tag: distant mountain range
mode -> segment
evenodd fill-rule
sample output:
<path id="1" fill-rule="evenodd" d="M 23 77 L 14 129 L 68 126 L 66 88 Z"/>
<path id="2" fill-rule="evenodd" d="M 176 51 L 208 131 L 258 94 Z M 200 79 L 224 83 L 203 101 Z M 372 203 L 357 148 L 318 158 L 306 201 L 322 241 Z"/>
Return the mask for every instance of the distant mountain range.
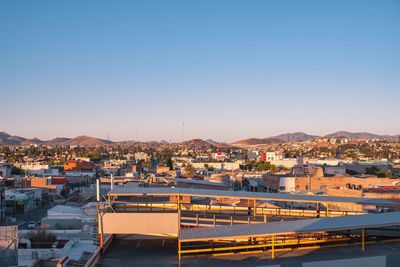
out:
<path id="1" fill-rule="evenodd" d="M 236 146 L 242 146 L 255 145 L 270 144 L 283 143 L 287 142 L 285 141 L 284 140 L 272 137 L 268 137 L 270 138 L 257 139 L 259 138 L 251 138 L 234 142 L 229 145 Z"/>
<path id="2" fill-rule="evenodd" d="M 319 136 L 311 135 L 309 135 L 305 133 L 301 132 L 298 132 L 294 133 L 288 133 L 279 135 L 273 137 L 282 140 L 286 142 L 294 142 L 294 141 L 298 142 L 310 140 L 315 138 Z"/>
<path id="3" fill-rule="evenodd" d="M 315 138 L 319 136 L 309 135 L 302 132 L 297 132 L 295 133 L 288 133 L 266 138 L 258 139 L 260 138 L 253 138 L 237 141 L 231 144 L 233 146 L 242 146 L 255 145 L 270 144 L 274 144 L 290 142 L 298 142 L 310 140 Z"/>
<path id="4" fill-rule="evenodd" d="M 266 144 L 271 144 L 291 142 L 299 142 L 311 140 L 317 137 L 343 137 L 351 139 L 377 139 L 391 141 L 399 141 L 400 135 L 380 135 L 364 132 L 358 133 L 354 133 L 343 131 L 340 131 L 324 136 L 309 135 L 305 133 L 301 132 L 292 133 L 288 133 L 272 137 L 260 139 L 256 138 L 252 138 L 234 142 L 230 145 L 237 146 L 255 145 Z"/>
<path id="5" fill-rule="evenodd" d="M 210 144 L 227 145 L 229 144 L 225 142 L 218 142 L 211 139 L 207 139 L 206 142 L 208 142 Z"/>
<path id="6" fill-rule="evenodd" d="M 64 145 L 77 146 L 100 145 L 109 144 L 113 142 L 97 138 L 86 136 L 80 136 L 73 138 L 56 138 L 51 140 L 45 141 L 36 138 L 30 139 L 25 138 L 16 136 L 12 136 L 9 134 L 4 132 L 0 132 L 0 145 L 25 145 L 34 144 L 57 145 Z"/>
<path id="7" fill-rule="evenodd" d="M 0 145 L 26 145 L 33 144 L 56 145 L 85 146 L 101 145 L 117 143 L 153 143 L 168 144 L 168 142 L 164 140 L 160 142 L 155 141 L 145 142 L 128 141 L 122 142 L 114 142 L 97 138 L 86 136 L 80 136 L 73 138 L 56 138 L 46 141 L 35 138 L 29 139 L 17 136 L 13 136 L 5 132 L 0 132 Z M 307 134 L 302 132 L 298 132 L 294 133 L 288 133 L 266 138 L 251 138 L 234 142 L 229 145 L 232 146 L 245 146 L 252 145 L 273 144 L 291 142 L 298 142 L 310 140 L 320 136 Z M 334 132 L 323 137 L 344 137 L 352 139 L 378 139 L 392 141 L 399 141 L 400 135 L 380 135 L 364 132 L 354 133 L 343 131 Z M 193 139 L 181 143 L 187 145 L 225 147 L 229 144 L 222 142 L 217 142 L 210 139 L 205 140 L 199 139 Z"/>
<path id="8" fill-rule="evenodd" d="M 379 135 L 365 132 L 353 133 L 344 131 L 339 131 L 325 136 L 328 137 L 335 137 L 340 136 L 353 139 L 378 139 L 392 141 L 398 141 L 400 136 L 400 134 L 398 135 L 390 136 L 392 135 Z"/>

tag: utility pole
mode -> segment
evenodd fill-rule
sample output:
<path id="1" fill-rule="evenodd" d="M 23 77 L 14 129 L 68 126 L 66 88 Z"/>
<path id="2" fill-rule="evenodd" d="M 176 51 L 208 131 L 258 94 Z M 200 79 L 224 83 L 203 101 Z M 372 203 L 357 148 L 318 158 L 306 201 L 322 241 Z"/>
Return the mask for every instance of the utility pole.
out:
<path id="1" fill-rule="evenodd" d="M 100 199 L 100 179 L 99 177 L 96 181 L 96 194 L 97 200 L 99 203 Z"/>

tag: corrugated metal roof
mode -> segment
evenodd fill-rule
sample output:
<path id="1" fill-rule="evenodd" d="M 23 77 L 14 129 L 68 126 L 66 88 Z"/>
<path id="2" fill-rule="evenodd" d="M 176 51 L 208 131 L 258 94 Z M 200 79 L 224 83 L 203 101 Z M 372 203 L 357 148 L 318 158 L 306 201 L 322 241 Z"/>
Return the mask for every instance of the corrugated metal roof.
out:
<path id="1" fill-rule="evenodd" d="M 400 225 L 400 212 L 394 212 L 390 213 L 386 213 L 363 215 L 335 217 L 280 222 L 276 222 L 257 224 L 244 224 L 229 226 L 223 226 L 200 228 L 182 229 L 179 233 L 179 239 L 183 241 L 206 240 L 226 238 L 253 237 L 259 236 L 278 235 L 297 233 L 303 233 L 318 232 L 333 231 L 355 229 L 370 228 L 395 225 Z"/>
<path id="2" fill-rule="evenodd" d="M 360 204 L 383 205 L 400 205 L 397 203 L 389 200 L 376 198 L 346 197 L 328 196 L 306 195 L 284 194 L 240 191 L 220 190 L 203 189 L 183 188 L 152 187 L 142 187 L 136 188 L 122 187 L 118 187 L 108 193 L 111 195 L 134 195 L 149 194 L 170 195 L 175 194 L 195 196 L 214 197 L 228 197 L 246 199 L 271 200 L 280 201 L 305 202 L 334 203 L 355 203 Z"/>

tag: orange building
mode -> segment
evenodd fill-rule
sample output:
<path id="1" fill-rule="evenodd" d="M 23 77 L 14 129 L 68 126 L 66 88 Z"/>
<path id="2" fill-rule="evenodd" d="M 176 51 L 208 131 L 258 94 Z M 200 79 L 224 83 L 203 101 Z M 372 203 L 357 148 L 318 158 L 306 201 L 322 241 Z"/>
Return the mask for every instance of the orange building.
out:
<path id="1" fill-rule="evenodd" d="M 64 168 L 65 171 L 81 171 L 88 170 L 92 171 L 92 170 L 96 169 L 96 168 L 94 164 L 90 162 L 78 160 L 70 160 L 65 163 Z"/>
<path id="2" fill-rule="evenodd" d="M 45 186 L 49 185 L 49 181 L 52 181 L 48 178 L 32 178 L 30 179 L 31 187 L 45 187 Z"/>

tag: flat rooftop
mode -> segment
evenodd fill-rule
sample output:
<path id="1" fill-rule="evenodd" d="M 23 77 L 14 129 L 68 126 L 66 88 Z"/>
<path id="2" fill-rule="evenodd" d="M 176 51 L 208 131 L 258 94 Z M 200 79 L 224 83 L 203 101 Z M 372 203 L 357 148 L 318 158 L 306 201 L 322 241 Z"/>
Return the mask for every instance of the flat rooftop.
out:
<path id="1" fill-rule="evenodd" d="M 195 180 L 179 178 L 164 178 L 167 180 L 175 182 L 179 182 L 192 184 L 207 185 L 218 186 L 225 187 L 228 186 L 224 183 L 216 182 L 212 182 L 205 180 Z"/>
<path id="2" fill-rule="evenodd" d="M 400 242 L 384 243 L 380 242 L 373 244 L 367 244 L 365 253 L 363 253 L 360 245 L 353 245 L 341 247 L 330 247 L 310 249 L 296 249 L 289 251 L 276 251 L 274 260 L 271 259 L 271 253 L 267 251 L 263 253 L 241 254 L 222 256 L 205 256 L 185 258 L 182 259 L 182 266 L 200 266 L 211 267 L 222 266 L 233 267 L 242 266 L 246 267 L 255 266 L 282 266 L 300 267 L 305 262 L 315 263 L 311 266 L 321 266 L 318 261 L 325 261 L 358 258 L 367 260 L 371 265 L 351 265 L 354 266 L 381 266 L 375 265 L 373 259 L 377 257 L 386 257 L 386 266 L 391 267 L 400 266 Z M 177 242 L 173 240 L 167 241 L 163 247 L 161 240 L 144 241 L 132 240 L 114 240 L 100 260 L 96 266 L 101 267 L 130 266 L 136 267 L 149 266 L 178 266 L 177 246 Z M 335 266 L 344 266 L 340 263 Z M 333 264 L 325 266 L 334 266 Z"/>

